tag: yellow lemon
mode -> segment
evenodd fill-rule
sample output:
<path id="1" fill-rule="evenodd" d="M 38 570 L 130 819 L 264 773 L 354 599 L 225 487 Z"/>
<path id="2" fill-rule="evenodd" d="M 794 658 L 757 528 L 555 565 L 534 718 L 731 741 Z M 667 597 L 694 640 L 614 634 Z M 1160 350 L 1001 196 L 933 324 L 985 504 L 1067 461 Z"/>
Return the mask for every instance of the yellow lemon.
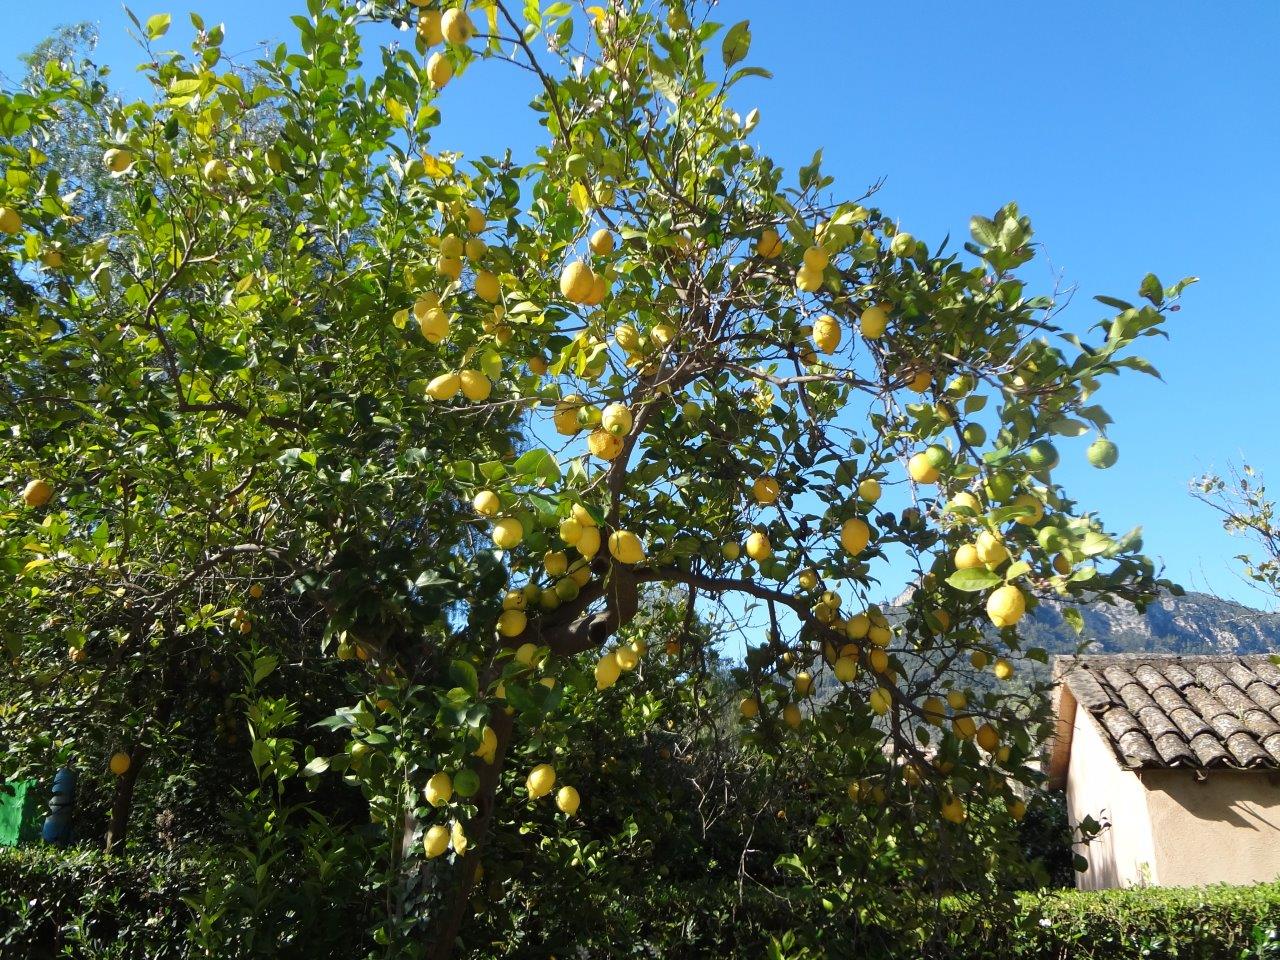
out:
<path id="1" fill-rule="evenodd" d="M 972 569 L 983 565 L 976 546 L 972 544 L 963 544 L 956 551 L 954 557 L 954 564 L 957 570 Z"/>
<path id="2" fill-rule="evenodd" d="M 500 520 L 495 524 L 492 533 L 492 540 L 499 549 L 508 550 L 514 548 L 522 541 L 524 534 L 523 526 L 519 519 L 512 517 L 508 517 Z"/>
<path id="3" fill-rule="evenodd" d="M 783 719 L 786 724 L 794 729 L 800 727 L 802 720 L 802 715 L 798 706 L 793 703 L 788 703 L 783 711 Z"/>
<path id="4" fill-rule="evenodd" d="M 983 564 L 993 567 L 998 566 L 1009 559 L 1009 552 L 1000 538 L 995 534 L 989 531 L 983 531 L 978 536 L 974 545 L 978 558 Z"/>
<path id="5" fill-rule="evenodd" d="M 746 719 L 752 719 L 758 716 L 759 710 L 759 701 L 753 696 L 747 696 L 740 700 L 739 705 L 739 711 L 741 716 Z"/>
<path id="6" fill-rule="evenodd" d="M 995 751 L 999 744 L 1000 737 L 996 728 L 991 723 L 983 723 L 976 731 L 976 741 L 981 748 L 987 752 L 991 752 Z"/>
<path id="7" fill-rule="evenodd" d="M 1025 596 L 1019 588 L 1009 583 L 996 589 L 988 598 L 986 609 L 989 617 L 996 626 L 1001 628 L 1015 625 L 1025 613 Z"/>
<path id="8" fill-rule="evenodd" d="M 457 395 L 461 388 L 461 379 L 457 373 L 446 373 L 433 378 L 426 386 L 426 395 L 432 399 L 440 401 L 451 399 Z"/>
<path id="9" fill-rule="evenodd" d="M 624 444 L 623 439 L 602 428 L 592 432 L 588 437 L 587 445 L 591 454 L 604 460 L 611 460 L 617 457 L 622 451 Z"/>
<path id="10" fill-rule="evenodd" d="M 558 809 L 567 816 L 571 817 L 575 815 L 580 805 L 580 798 L 576 789 L 570 786 L 565 786 L 558 791 L 556 797 L 556 804 Z"/>
<path id="11" fill-rule="evenodd" d="M 556 772 L 550 764 L 543 763 L 535 766 L 527 776 L 526 786 L 532 799 L 537 799 L 548 794 L 554 786 L 556 778 Z"/>
<path id="12" fill-rule="evenodd" d="M 868 339 L 878 339 L 885 333 L 888 323 L 888 313 L 884 307 L 878 306 L 870 306 L 861 315 L 859 323 L 862 334 Z"/>
<path id="13" fill-rule="evenodd" d="M 477 296 L 490 303 L 495 303 L 500 299 L 501 293 L 500 286 L 497 278 L 491 271 L 477 271 L 474 282 L 474 289 Z"/>
<path id="14" fill-rule="evenodd" d="M 578 541 L 581 535 L 583 529 L 578 520 L 571 517 L 561 521 L 559 525 L 559 534 L 561 539 L 567 544 L 571 546 L 575 545 Z"/>
<path id="15" fill-rule="evenodd" d="M 22 221 L 20 215 L 10 207 L 0 206 L 0 232 L 11 235 L 19 233 L 22 229 Z"/>
<path id="16" fill-rule="evenodd" d="M 578 415 L 584 404 L 583 398 L 576 394 L 571 394 L 556 403 L 553 412 L 553 423 L 558 433 L 568 436 L 575 434 L 580 430 Z"/>
<path id="17" fill-rule="evenodd" d="M 873 711 L 878 715 L 883 715 L 888 712 L 892 704 L 892 696 L 888 689 L 882 687 L 878 687 L 869 694 L 869 703 Z"/>
<path id="18" fill-rule="evenodd" d="M 473 507 L 480 516 L 490 517 L 496 515 L 500 509 L 500 501 L 496 493 L 490 490 L 482 490 L 473 497 Z"/>
<path id="19" fill-rule="evenodd" d="M 446 339 L 450 331 L 450 323 L 446 313 L 437 306 L 424 311 L 418 318 L 420 332 L 429 343 L 437 344 Z"/>
<path id="20" fill-rule="evenodd" d="M 945 718 L 945 707 L 942 701 L 938 698 L 934 696 L 930 696 L 923 701 L 921 708 L 924 718 L 927 722 L 936 726 L 940 726 Z"/>
<path id="21" fill-rule="evenodd" d="M 835 318 L 829 315 L 822 315 L 813 324 L 812 338 L 817 348 L 824 353 L 829 354 L 834 353 L 840 344 L 842 337 L 842 330 Z"/>
<path id="22" fill-rule="evenodd" d="M 811 246 L 803 253 L 803 260 L 804 268 L 814 272 L 820 273 L 825 270 L 829 263 L 830 257 L 827 251 L 822 246 Z"/>
<path id="23" fill-rule="evenodd" d="M 774 259 L 782 253 L 783 245 L 779 233 L 771 228 L 765 228 L 761 233 L 755 245 L 755 251 L 757 255 L 765 259 Z"/>
<path id="24" fill-rule="evenodd" d="M 912 391 L 918 393 L 926 393 L 932 384 L 932 375 L 930 371 L 926 370 L 919 370 L 910 374 L 907 380 L 907 387 Z"/>
<path id="25" fill-rule="evenodd" d="M 447 851 L 450 839 L 450 830 L 441 825 L 434 825 L 428 829 L 424 835 L 424 846 L 426 857 L 431 860 L 440 856 Z"/>
<path id="26" fill-rule="evenodd" d="M 1013 500 L 1012 505 L 1030 508 L 1030 514 L 1015 518 L 1015 522 L 1021 525 L 1032 526 L 1040 522 L 1044 515 L 1044 507 L 1040 500 L 1030 493 L 1020 495 Z"/>
<path id="27" fill-rule="evenodd" d="M 629 354 L 639 351 L 641 344 L 640 334 L 632 324 L 625 323 L 619 325 L 614 332 L 614 339 L 620 348 Z"/>
<path id="28" fill-rule="evenodd" d="M 474 206 L 468 206 L 465 213 L 467 229 L 470 233 L 477 234 L 483 232 L 486 228 L 486 218 L 484 212 Z"/>
<path id="29" fill-rule="evenodd" d="M 26 484 L 22 492 L 22 498 L 25 505 L 30 508 L 41 508 L 49 502 L 53 493 L 53 488 L 48 482 L 42 479 L 33 479 Z"/>
<path id="30" fill-rule="evenodd" d="M 636 564 L 645 560 L 645 552 L 639 538 L 634 533 L 623 530 L 619 530 L 610 534 L 608 542 L 609 551 L 614 558 L 623 564 Z"/>
<path id="31" fill-rule="evenodd" d="M 131 768 L 131 758 L 129 754 L 122 751 L 117 751 L 111 756 L 109 762 L 109 768 L 111 773 L 117 776 L 122 776 Z"/>
<path id="32" fill-rule="evenodd" d="M 746 540 L 746 554 L 752 559 L 758 562 L 769 558 L 772 554 L 772 548 L 767 536 L 763 532 L 755 531 Z"/>
<path id="33" fill-rule="evenodd" d="M 601 546 L 601 536 L 597 527 L 583 527 L 575 547 L 584 558 L 591 558 L 598 552 Z"/>
<path id="34" fill-rule="evenodd" d="M 107 149 L 103 156 L 104 165 L 110 173 L 117 174 L 122 173 L 130 169 L 134 162 L 134 156 L 129 150 L 118 148 Z"/>
<path id="35" fill-rule="evenodd" d="M 959 824 L 965 821 L 967 815 L 963 802 L 957 798 L 953 797 L 949 797 L 943 800 L 940 811 L 943 818 L 953 823 Z"/>
<path id="36" fill-rule="evenodd" d="M 757 502 L 762 505 L 770 505 L 776 502 L 780 494 L 780 486 L 777 480 L 772 477 L 758 477 L 753 483 L 752 492 Z"/>
<path id="37" fill-rule="evenodd" d="M 869 503 L 876 503 L 880 498 L 882 494 L 881 484 L 873 478 L 869 478 L 861 481 L 858 486 L 857 491 L 860 498 Z"/>
<path id="38" fill-rule="evenodd" d="M 453 234 L 446 234 L 440 238 L 440 253 L 442 257 L 453 260 L 461 258 L 464 251 L 464 244 L 462 238 Z"/>
<path id="39" fill-rule="evenodd" d="M 797 694 L 802 697 L 808 696 L 812 689 L 813 680 L 811 675 L 806 672 L 800 672 L 795 677 L 793 683 L 794 688 Z"/>
<path id="40" fill-rule="evenodd" d="M 908 473 L 915 482 L 923 484 L 931 484 L 936 482 L 940 473 L 930 460 L 926 453 L 921 452 L 912 456 L 908 463 Z"/>
<path id="41" fill-rule="evenodd" d="M 463 394 L 471 402 L 481 402 L 488 398 L 492 389 L 492 383 L 485 374 L 477 370 L 465 369 L 459 373 L 460 387 Z"/>
<path id="42" fill-rule="evenodd" d="M 525 631 L 527 624 L 526 614 L 520 610 L 511 609 L 503 612 L 499 617 L 497 627 L 499 633 L 505 637 L 515 637 L 520 635 Z"/>
<path id="43" fill-rule="evenodd" d="M 557 577 L 564 575 L 568 567 L 568 556 L 562 551 L 548 551 L 543 558 L 543 565 L 548 576 Z"/>
<path id="44" fill-rule="evenodd" d="M 621 667 L 616 657 L 611 652 L 602 656 L 598 661 L 595 668 L 596 690 L 601 691 L 613 685 L 619 678 L 621 671 Z"/>
<path id="45" fill-rule="evenodd" d="M 592 294 L 595 283 L 595 277 L 587 263 L 581 260 L 577 260 L 565 265 L 560 278 L 560 289 L 563 296 L 572 303 L 585 303 Z"/>
<path id="46" fill-rule="evenodd" d="M 799 290 L 803 292 L 810 293 L 816 292 L 821 287 L 823 279 L 823 275 L 821 271 L 810 270 L 807 266 L 802 266 L 796 273 L 796 285 Z"/>
<path id="47" fill-rule="evenodd" d="M 857 666 L 855 661 L 851 658 L 841 656 L 836 662 L 833 669 L 834 674 L 838 681 L 845 683 L 851 682 L 856 678 L 857 672 Z"/>
<path id="48" fill-rule="evenodd" d="M 633 418 L 630 410 L 624 403 L 612 403 L 603 410 L 601 417 L 601 425 L 604 430 L 617 437 L 623 437 L 630 433 L 633 425 Z"/>
<path id="49" fill-rule="evenodd" d="M 441 31 L 444 39 L 448 42 L 454 44 L 464 44 L 475 34 L 475 26 L 465 11 L 459 8 L 455 8 L 444 12 L 441 19 Z"/>
<path id="50" fill-rule="evenodd" d="M 417 31 L 419 36 L 428 47 L 435 46 L 443 41 L 443 35 L 441 31 L 442 12 L 438 10 L 425 12 L 420 15 L 417 25 Z"/>
<path id="51" fill-rule="evenodd" d="M 592 252 L 597 255 L 606 255 L 612 253 L 615 248 L 615 240 L 612 234 L 606 228 L 600 228 L 592 234 L 589 240 L 589 246 Z"/>
<path id="52" fill-rule="evenodd" d="M 463 264 L 460 258 L 441 256 L 437 261 L 437 271 L 443 276 L 455 281 L 459 279 L 462 273 L 463 268 Z"/>
<path id="53" fill-rule="evenodd" d="M 425 796 L 428 803 L 436 807 L 444 806 L 451 800 L 454 792 L 452 780 L 449 774 L 445 772 L 438 772 L 428 780 L 425 790 Z"/>
<path id="54" fill-rule="evenodd" d="M 1014 667 L 1010 662 L 1002 658 L 996 660 L 993 666 L 993 672 L 997 679 L 1002 680 L 1009 680 L 1014 674 Z"/>
<path id="55" fill-rule="evenodd" d="M 841 528 L 840 537 L 842 547 L 849 553 L 855 556 L 860 553 L 868 546 L 870 537 L 870 528 L 861 518 L 850 518 L 844 522 Z"/>

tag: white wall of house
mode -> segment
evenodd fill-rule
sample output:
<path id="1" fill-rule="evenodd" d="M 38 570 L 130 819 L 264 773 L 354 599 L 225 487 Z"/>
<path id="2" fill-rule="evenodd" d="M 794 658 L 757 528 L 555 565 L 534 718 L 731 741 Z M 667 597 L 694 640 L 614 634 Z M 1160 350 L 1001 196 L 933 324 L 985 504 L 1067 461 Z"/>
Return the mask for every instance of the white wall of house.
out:
<path id="1" fill-rule="evenodd" d="M 1274 772 L 1217 770 L 1208 771 L 1198 780 L 1194 771 L 1172 769 L 1144 771 L 1139 775 L 1146 790 L 1151 829 L 1155 841 L 1156 875 L 1161 886 L 1182 886 L 1214 883 L 1247 884 L 1280 879 L 1280 776 Z"/>
<path id="2" fill-rule="evenodd" d="M 1111 826 L 1084 851 L 1090 868 L 1076 877 L 1080 889 L 1101 889 L 1146 885 L 1191 886 L 1215 883 L 1246 884 L 1280 879 L 1280 775 L 1274 772 L 1204 771 L 1181 769 L 1130 771 L 1121 766 L 1095 720 L 1083 708 L 1075 711 L 1066 784 L 1068 815 L 1073 828 L 1088 815 Z"/>
<path id="3" fill-rule="evenodd" d="M 1144 786 L 1134 774 L 1120 766 L 1110 746 L 1087 711 L 1081 707 L 1075 711 L 1066 784 L 1068 817 L 1073 828 L 1088 816 L 1099 822 L 1111 824 L 1083 853 L 1090 863 L 1086 871 L 1077 874 L 1077 887 L 1089 890 L 1133 886 L 1155 883 L 1157 860 Z"/>

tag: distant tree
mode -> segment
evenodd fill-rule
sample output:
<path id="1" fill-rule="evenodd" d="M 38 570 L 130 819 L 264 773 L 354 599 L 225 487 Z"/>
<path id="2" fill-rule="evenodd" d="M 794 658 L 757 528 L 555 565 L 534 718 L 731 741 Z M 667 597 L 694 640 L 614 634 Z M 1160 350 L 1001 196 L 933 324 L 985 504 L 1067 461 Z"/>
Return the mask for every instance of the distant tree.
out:
<path id="1" fill-rule="evenodd" d="M 1220 515 L 1223 527 L 1231 536 L 1239 536 L 1252 543 L 1254 549 L 1235 557 L 1242 565 L 1245 578 L 1268 597 L 1271 604 L 1280 601 L 1280 517 L 1277 513 L 1275 501 L 1268 496 L 1264 475 L 1247 463 L 1230 470 L 1226 476 L 1207 474 L 1191 483 L 1191 492 L 1195 498 L 1213 509 Z"/>

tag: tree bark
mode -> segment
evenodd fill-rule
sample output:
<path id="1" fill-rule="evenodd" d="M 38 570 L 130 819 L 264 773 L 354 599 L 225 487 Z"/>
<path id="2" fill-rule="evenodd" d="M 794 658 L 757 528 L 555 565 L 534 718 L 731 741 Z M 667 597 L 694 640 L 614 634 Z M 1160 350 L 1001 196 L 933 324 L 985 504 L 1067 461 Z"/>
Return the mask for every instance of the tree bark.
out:
<path id="1" fill-rule="evenodd" d="M 429 956 L 433 960 L 450 960 L 463 924 L 466 918 L 479 862 L 479 854 L 488 836 L 496 806 L 496 794 L 513 728 L 513 718 L 503 710 L 499 710 L 491 717 L 490 725 L 498 739 L 493 762 L 482 767 L 480 774 L 480 788 L 476 794 L 479 813 L 468 825 L 468 854 L 460 858 L 460 869 L 449 907 Z"/>
<path id="2" fill-rule="evenodd" d="M 146 749 L 138 742 L 134 742 L 129 749 L 130 763 L 128 770 L 117 778 L 105 844 L 106 855 L 120 855 L 124 853 L 125 842 L 131 811 L 135 784 L 146 757 Z"/>

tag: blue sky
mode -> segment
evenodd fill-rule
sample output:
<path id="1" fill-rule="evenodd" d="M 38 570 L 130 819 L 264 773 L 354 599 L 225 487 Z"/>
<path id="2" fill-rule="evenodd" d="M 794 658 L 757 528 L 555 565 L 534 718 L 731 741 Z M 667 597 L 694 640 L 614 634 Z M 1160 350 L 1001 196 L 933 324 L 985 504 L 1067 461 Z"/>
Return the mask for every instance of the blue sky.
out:
<path id="1" fill-rule="evenodd" d="M 1084 464 L 1085 440 L 1061 443 L 1064 462 L 1055 475 L 1080 502 L 1099 510 L 1114 529 L 1144 525 L 1147 549 L 1182 584 L 1257 603 L 1262 599 L 1239 580 L 1233 558 L 1241 549 L 1186 492 L 1189 478 L 1244 458 L 1280 478 L 1279 318 L 1273 286 L 1280 261 L 1280 193 L 1273 182 L 1280 152 L 1280 61 L 1272 50 L 1280 29 L 1280 4 L 1267 0 L 1215 4 L 1175 0 L 1110 3 L 865 3 L 848 0 L 724 0 L 720 20 L 751 19 L 754 42 L 748 62 L 772 69 L 774 81 L 748 81 L 739 87 L 738 105 L 762 109 L 754 141 L 793 170 L 819 148 L 846 196 L 885 176 L 877 204 L 932 247 L 946 234 L 963 239 L 969 217 L 1015 199 L 1032 219 L 1047 258 L 1080 289 L 1066 318 L 1077 328 L 1104 316 L 1095 292 L 1132 299 L 1147 270 L 1169 283 L 1189 273 L 1201 277 L 1170 324 L 1171 342 L 1150 341 L 1146 354 L 1164 374 L 1164 383 L 1135 375 L 1107 385 L 1098 398 L 1117 421 L 1110 434 L 1121 448 L 1120 464 L 1106 472 Z M 438 144 L 473 153 L 530 145 L 537 130 L 524 106 L 533 93 L 527 73 L 492 62 L 479 64 L 446 91 Z M 141 93 L 131 69 L 139 57 L 126 35 L 127 21 L 119 6 L 99 0 L 67 0 L 8 21 L 0 39 L 0 72 L 19 77 L 16 57 L 60 23 L 95 20 L 103 35 L 98 58 L 116 67 L 115 82 L 128 92 Z M 159 11 L 176 15 L 172 40 L 186 42 L 186 9 L 229 27 L 225 50 L 251 58 L 257 42 L 292 39 L 288 15 L 305 5 L 299 0 L 183 0 L 181 5 L 134 7 L 140 18 Z M 1042 259 L 1027 277 L 1049 289 L 1055 278 Z M 487 116 L 477 117 L 475 103 L 489 104 Z M 470 108 L 449 111 L 450 99 Z"/>

